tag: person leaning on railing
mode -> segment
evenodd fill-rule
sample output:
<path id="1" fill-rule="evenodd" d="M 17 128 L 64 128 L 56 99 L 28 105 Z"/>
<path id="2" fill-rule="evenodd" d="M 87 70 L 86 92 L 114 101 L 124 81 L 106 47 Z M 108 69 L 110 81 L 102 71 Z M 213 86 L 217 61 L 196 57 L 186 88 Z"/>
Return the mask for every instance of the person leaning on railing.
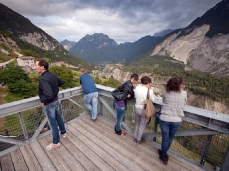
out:
<path id="1" fill-rule="evenodd" d="M 134 93 L 133 88 L 134 90 L 133 84 L 136 84 L 139 78 L 138 79 L 138 74 L 132 74 L 130 78 L 131 79 L 127 81 L 112 92 L 113 98 L 114 96 L 114 101 L 113 105 L 116 111 L 116 123 L 114 127 L 114 133 L 116 133 L 118 135 L 124 135 L 127 133 L 123 131 L 121 129 L 121 122 L 122 122 L 125 115 L 125 111 L 127 108 L 127 99 L 130 98 L 134 98 Z"/>
<path id="2" fill-rule="evenodd" d="M 136 117 L 136 124 L 135 128 L 134 137 L 133 141 L 138 144 L 141 144 L 145 142 L 145 139 L 142 139 L 142 137 L 144 130 L 145 127 L 148 122 L 149 119 L 147 117 L 143 116 L 144 101 L 146 100 L 148 92 L 149 90 L 149 98 L 153 103 L 154 99 L 154 96 L 153 87 L 150 86 L 151 80 L 149 77 L 145 76 L 144 75 L 141 79 L 141 85 L 138 85 L 135 89 L 134 91 L 136 100 L 134 112 Z"/>
<path id="3" fill-rule="evenodd" d="M 183 90 L 182 89 L 182 78 L 178 77 L 174 77 L 169 79 L 165 87 L 165 91 L 164 91 L 162 96 L 163 104 L 161 109 L 161 113 L 159 121 L 162 133 L 162 140 L 161 149 L 158 149 L 158 153 L 160 158 L 163 162 L 164 164 L 168 164 L 169 157 L 167 153 L 172 143 L 175 134 L 179 128 L 181 124 L 182 120 L 182 117 L 184 117 L 183 107 L 185 106 L 187 99 L 187 92 Z"/>

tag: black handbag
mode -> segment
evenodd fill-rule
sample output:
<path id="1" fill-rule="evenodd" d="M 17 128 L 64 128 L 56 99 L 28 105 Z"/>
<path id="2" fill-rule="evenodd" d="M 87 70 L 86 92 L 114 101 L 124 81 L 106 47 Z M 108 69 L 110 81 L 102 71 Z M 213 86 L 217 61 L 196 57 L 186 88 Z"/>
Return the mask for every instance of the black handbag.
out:
<path id="1" fill-rule="evenodd" d="M 115 99 L 116 100 L 118 101 L 123 100 L 127 97 L 127 95 L 123 90 L 124 87 L 126 83 L 124 83 L 124 84 L 120 86 L 110 93 L 112 94 L 112 95 Z"/>

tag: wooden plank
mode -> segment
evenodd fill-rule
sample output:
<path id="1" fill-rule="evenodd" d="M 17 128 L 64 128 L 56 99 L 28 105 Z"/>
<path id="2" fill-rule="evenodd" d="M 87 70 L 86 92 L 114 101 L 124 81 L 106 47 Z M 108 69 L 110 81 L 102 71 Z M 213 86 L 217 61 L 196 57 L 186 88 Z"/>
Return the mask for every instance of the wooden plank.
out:
<path id="1" fill-rule="evenodd" d="M 15 170 L 18 171 L 22 170 L 24 171 L 28 171 L 28 169 L 24 159 L 19 148 L 15 150 L 10 153 L 11 155 L 12 160 L 14 165 Z"/>
<path id="2" fill-rule="evenodd" d="M 155 162 L 153 163 L 156 165 L 161 164 L 159 165 L 163 165 L 159 167 L 166 167 L 175 170 L 190 170 L 189 168 L 185 166 L 185 167 L 180 165 L 178 162 L 178 164 L 172 160 L 170 159 L 169 163 L 165 166 L 159 158 L 157 150 L 152 144 L 148 143 L 148 146 L 146 146 L 147 142 L 146 143 L 139 145 L 134 149 L 132 150 L 137 150 L 144 151 L 144 155 L 148 154 L 149 155 L 152 157 Z M 111 123 L 107 123 L 106 121 L 102 119 L 100 123 L 98 123 L 99 125 L 105 127 L 103 128 L 112 131 L 112 129 L 113 125 Z M 133 143 L 133 134 L 129 133 L 127 135 L 123 137 L 124 141 L 128 143 L 128 142 L 132 141 Z M 116 136 L 117 142 L 119 138 Z M 129 148 L 128 146 L 125 148 Z M 121 141 L 120 143 L 122 143 Z"/>
<path id="3" fill-rule="evenodd" d="M 152 165 L 156 168 L 160 170 L 162 169 L 167 170 L 168 170 L 169 167 L 169 170 L 183 170 L 185 171 L 190 170 L 183 167 L 181 167 L 181 166 L 174 163 L 175 162 L 171 162 L 167 165 L 164 165 L 159 159 L 159 157 L 157 153 L 157 149 L 153 148 L 153 146 L 147 147 L 144 146 L 145 143 L 140 145 L 133 142 L 133 135 L 130 133 L 124 136 L 119 136 L 113 133 L 113 126 L 111 123 L 112 127 L 110 126 L 108 126 L 101 122 L 106 122 L 104 123 L 108 122 L 102 119 L 100 121 L 98 118 L 98 122 L 94 125 L 94 129 L 95 129 L 99 131 L 107 136 L 115 142 L 121 145 L 126 149 L 129 151 L 130 151 L 135 155 L 139 156 L 143 160 L 148 163 L 152 166 Z M 89 123 L 91 122 L 86 119 L 81 120 L 88 123 L 86 124 L 91 124 Z"/>
<path id="4" fill-rule="evenodd" d="M 71 131 L 72 135 L 68 137 L 72 143 L 76 144 L 80 151 L 83 152 L 84 152 L 85 155 L 92 160 L 93 163 L 101 170 L 107 171 L 114 170 L 111 166 L 110 166 L 102 159 L 93 151 L 90 148 L 77 138 L 76 139 L 76 135 L 78 137 L 77 133 L 73 127 L 69 126 L 68 129 L 69 130 L 68 135 Z"/>
<path id="5" fill-rule="evenodd" d="M 190 170 L 194 170 L 198 171 L 198 170 L 202 171 L 205 170 L 201 168 L 181 158 L 173 154 L 169 153 L 170 158 L 169 161 L 168 165 L 174 164 L 173 165 L 173 167 L 180 167 L 177 169 L 181 169 L 182 166 L 184 168 L 182 169 Z M 147 142 L 143 144 L 140 145 L 142 146 L 146 149 L 152 149 L 145 152 L 149 153 L 154 153 L 158 157 L 157 151 L 157 147 L 154 147 L 152 143 Z M 98 122 L 99 125 L 106 126 L 104 129 L 109 129 L 107 130 L 113 131 L 113 126 L 115 126 L 111 123 L 106 121 L 107 120 L 102 119 L 98 121 L 102 121 L 100 123 Z M 124 137 L 125 141 L 130 141 L 128 140 L 130 137 L 131 141 L 133 138 L 133 134 L 130 133 L 125 136 Z"/>
<path id="6" fill-rule="evenodd" d="M 42 171 L 42 169 L 37 160 L 33 152 L 28 144 L 25 145 L 20 147 L 21 152 L 24 158 L 26 163 L 29 170 L 34 171 Z"/>
<path id="7" fill-rule="evenodd" d="M 70 149 L 69 150 L 67 149 L 66 148 L 62 143 L 61 146 L 58 150 L 55 151 L 58 153 L 58 154 L 68 166 L 71 170 L 84 171 L 85 171 L 84 167 L 82 166 L 78 160 L 75 160 L 77 159 L 73 156 L 72 155 L 69 151 Z M 45 136 L 45 138 L 46 138 L 48 142 L 52 141 L 52 137 L 50 136 Z M 63 142 L 62 139 L 61 142 Z"/>
<path id="8" fill-rule="evenodd" d="M 79 125 L 76 123 L 75 123 L 68 127 L 72 127 L 71 126 L 75 129 L 74 135 L 76 133 L 78 139 L 79 139 L 83 142 L 90 148 L 101 158 L 113 168 L 116 170 L 128 170 L 128 168 L 123 165 L 112 156 L 104 150 L 105 146 L 108 146 L 107 144 L 106 144 L 98 138 L 96 137 L 92 134 L 87 131 Z M 110 147 L 107 151 L 112 151 L 113 149 L 109 146 Z M 116 158 L 116 155 L 115 156 Z"/>
<path id="9" fill-rule="evenodd" d="M 0 159 L 1 163 L 1 167 L 3 171 L 13 171 L 14 169 L 10 153 L 3 155 Z"/>
<path id="10" fill-rule="evenodd" d="M 80 131 L 86 135 L 90 135 L 91 136 L 91 140 L 96 144 L 102 148 L 109 154 L 113 156 L 119 163 L 123 165 L 130 170 L 142 170 L 139 166 L 132 161 L 125 157 L 125 155 L 119 153 L 119 151 L 113 148 L 112 145 L 112 144 L 116 142 L 111 142 L 113 143 L 109 144 L 106 142 L 104 142 L 105 137 L 102 137 L 98 136 L 94 129 L 94 128 L 89 127 L 89 128 L 82 128 L 80 129 L 81 126 L 78 126 Z M 71 125 L 75 125 L 74 126 L 79 124 L 78 122 Z M 87 131 L 87 132 L 91 132 L 91 134 L 84 132 Z M 85 124 L 84 122 L 83 124 Z M 85 131 L 82 130 L 84 130 L 85 129 Z"/>
<path id="11" fill-rule="evenodd" d="M 45 137 L 41 137 L 43 138 L 38 139 L 39 144 L 40 144 L 44 151 L 52 162 L 54 166 L 55 166 L 57 170 L 61 170 L 66 171 L 70 170 L 70 169 L 63 159 L 61 157 L 57 152 L 58 149 L 59 151 L 59 148 L 50 150 L 46 150 L 47 143 L 48 145 L 50 142 L 49 143 Z"/>
<path id="12" fill-rule="evenodd" d="M 79 161 L 81 165 L 86 169 L 84 170 L 90 170 L 97 171 L 99 170 L 95 164 L 86 156 L 85 157 L 84 152 L 81 152 L 77 147 L 79 146 L 74 144 L 73 145 L 74 141 L 71 137 L 74 137 L 74 135 L 67 131 L 67 133 L 68 137 L 66 139 L 62 138 L 61 137 L 61 142 L 64 147 L 65 145 L 65 147 L 75 159 Z M 72 139 L 73 143 L 69 140 Z"/>
<path id="13" fill-rule="evenodd" d="M 84 126 L 85 130 L 87 125 L 93 127 L 91 131 L 94 130 L 93 133 L 93 134 L 97 136 L 101 139 L 103 140 L 104 138 L 104 142 L 110 145 L 121 154 L 123 155 L 134 163 L 140 168 L 143 170 L 159 170 L 162 168 L 158 168 L 151 164 L 152 162 L 153 161 L 148 162 L 144 159 L 138 155 L 141 155 L 141 151 L 137 153 L 133 153 L 132 150 L 132 148 L 133 150 L 135 145 L 132 141 L 131 143 L 133 144 L 128 144 L 129 147 L 132 147 L 128 149 L 123 146 L 123 144 L 122 136 L 120 136 L 118 137 L 122 139 L 117 140 L 122 142 L 122 143 L 118 143 L 112 139 L 112 136 L 117 136 L 112 132 L 107 132 L 106 129 L 102 129 L 100 128 L 99 127 L 100 131 L 97 130 L 98 122 L 96 124 L 84 118 L 82 122 L 81 120 L 76 123 L 79 123 L 83 128 Z M 136 170 L 138 170 L 137 168 Z"/>
<path id="14" fill-rule="evenodd" d="M 30 146 L 32 150 L 34 153 L 34 154 L 41 166 L 42 170 L 52 171 L 56 171 L 56 168 L 55 167 L 44 151 L 43 149 L 37 141 L 34 141 L 30 143 Z"/>

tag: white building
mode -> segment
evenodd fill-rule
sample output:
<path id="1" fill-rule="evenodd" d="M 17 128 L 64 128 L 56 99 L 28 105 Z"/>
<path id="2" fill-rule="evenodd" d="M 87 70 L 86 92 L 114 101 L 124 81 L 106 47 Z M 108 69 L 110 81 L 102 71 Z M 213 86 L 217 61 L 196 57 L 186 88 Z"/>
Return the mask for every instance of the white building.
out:
<path id="1" fill-rule="evenodd" d="M 26 67 L 27 66 L 33 68 L 31 69 L 35 69 L 34 58 L 35 57 L 27 56 L 19 56 L 21 57 L 17 57 L 17 60 L 18 66 Z"/>

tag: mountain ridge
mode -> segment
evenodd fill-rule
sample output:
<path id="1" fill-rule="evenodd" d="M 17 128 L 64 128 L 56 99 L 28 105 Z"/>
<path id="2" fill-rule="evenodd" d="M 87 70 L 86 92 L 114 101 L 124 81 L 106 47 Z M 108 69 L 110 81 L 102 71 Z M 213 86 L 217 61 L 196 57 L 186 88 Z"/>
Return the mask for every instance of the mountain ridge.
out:
<path id="1" fill-rule="evenodd" d="M 189 25 L 183 29 L 177 30 L 165 36 L 162 41 L 158 42 L 155 47 L 151 49 L 151 56 L 158 55 L 167 55 L 176 59 L 182 61 L 190 68 L 204 72 L 207 72 L 219 76 L 229 76 L 229 60 L 228 56 L 229 46 L 228 44 L 229 40 L 229 1 L 227 0 L 223 0 L 210 9 L 201 16 L 196 19 Z"/>
<path id="2" fill-rule="evenodd" d="M 88 35 L 88 34 L 78 41 L 74 46 L 69 49 L 70 52 L 76 55 L 81 57 L 83 59 L 97 64 L 116 63 L 128 63 L 132 60 L 136 58 L 144 51 L 148 48 L 156 41 L 161 38 L 159 37 L 147 36 L 143 37 L 136 41 L 132 43 L 128 42 L 129 43 L 124 43 L 118 44 L 115 40 L 111 39 L 106 35 L 102 33 L 95 33 L 91 35 Z"/>
<path id="3" fill-rule="evenodd" d="M 20 49 L 26 49 L 32 51 L 37 55 L 33 57 L 45 57 L 50 59 L 53 61 L 63 61 L 72 64 L 76 66 L 83 66 L 88 68 L 94 68 L 95 65 L 87 62 L 78 57 L 71 54 L 66 50 L 64 48 L 57 40 L 53 38 L 41 29 L 36 26 L 28 19 L 4 5 L 4 4 L 0 3 L 0 31 L 1 37 L 11 37 Z M 5 44 L 7 44 L 6 42 L 5 40 Z"/>

